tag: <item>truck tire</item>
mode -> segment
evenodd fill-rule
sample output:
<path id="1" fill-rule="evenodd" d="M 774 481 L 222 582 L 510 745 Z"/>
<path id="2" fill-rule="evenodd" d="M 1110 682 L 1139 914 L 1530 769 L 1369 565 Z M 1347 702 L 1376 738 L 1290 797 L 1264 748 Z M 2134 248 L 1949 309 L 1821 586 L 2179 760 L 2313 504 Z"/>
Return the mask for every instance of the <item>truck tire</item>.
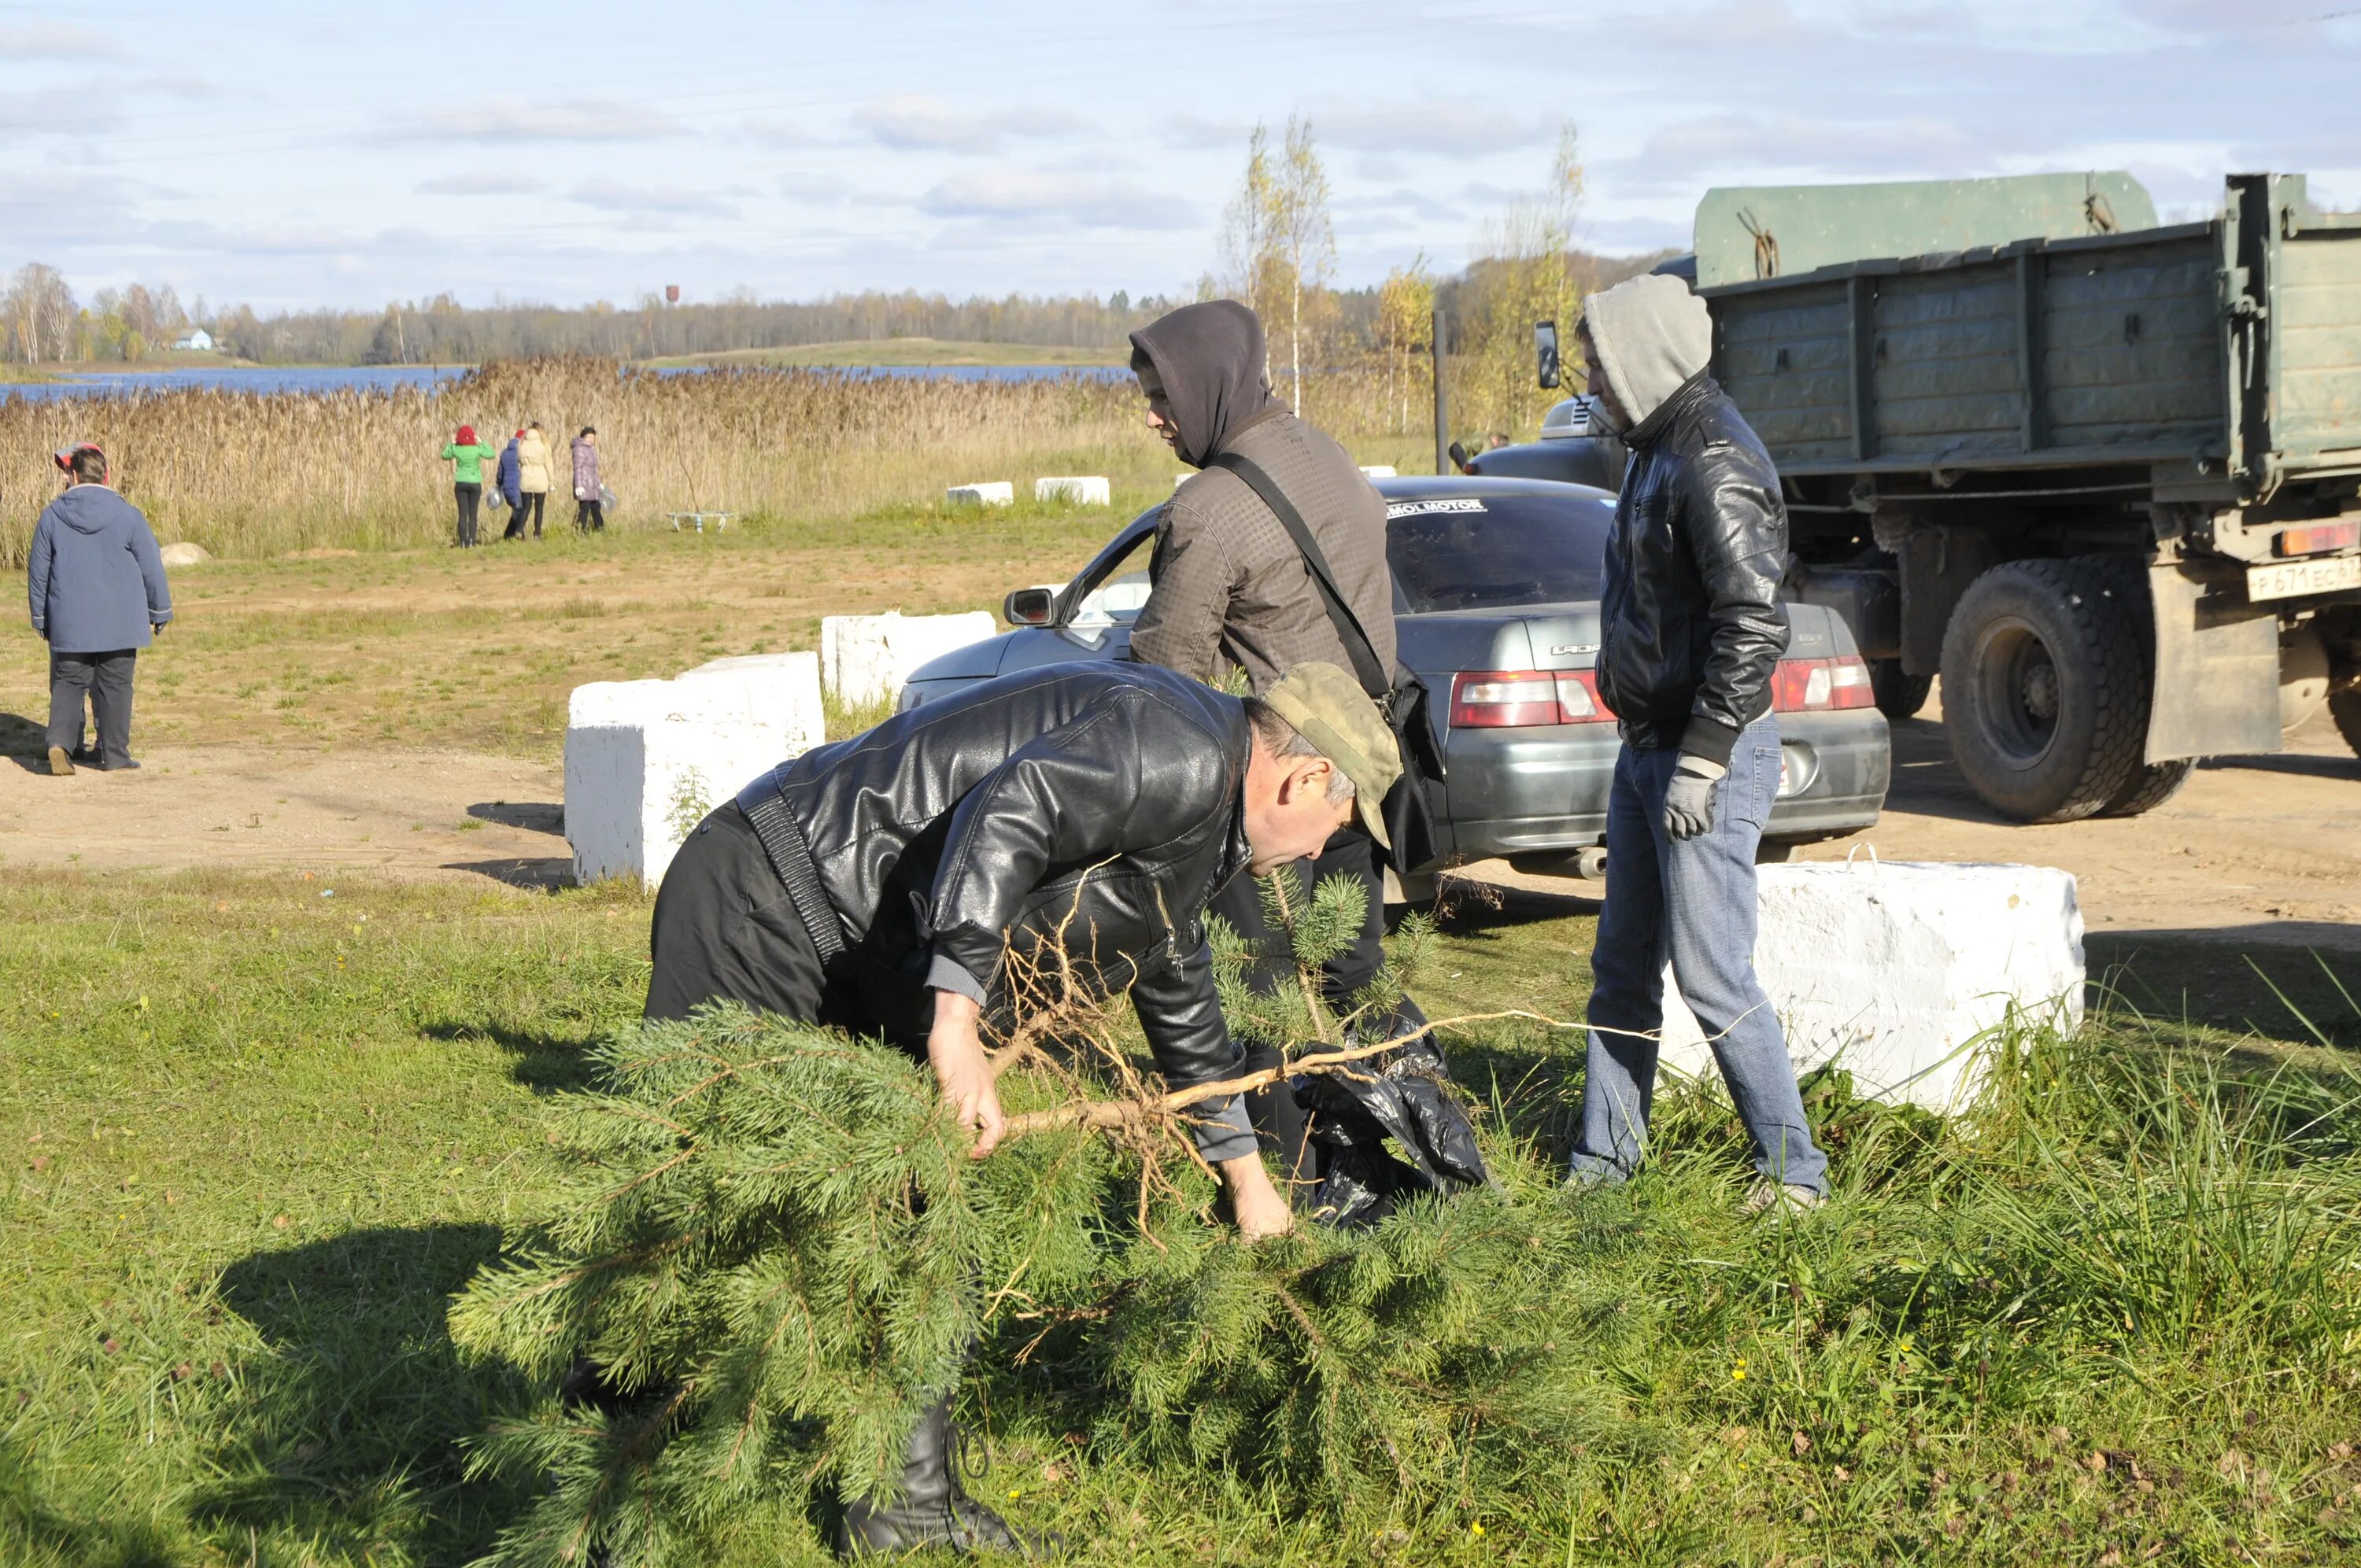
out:
<path id="1" fill-rule="evenodd" d="M 2182 759 L 2140 766 L 2122 789 L 2097 814 L 2103 817 L 2136 817 L 2165 803 L 2179 792 L 2193 771 L 2196 759 Z"/>
<path id="2" fill-rule="evenodd" d="M 1915 717 L 1924 707 L 1932 690 L 1933 675 L 1911 675 L 1905 673 L 1899 659 L 1873 659 L 1867 662 L 1875 706 L 1891 721 Z"/>
<path id="3" fill-rule="evenodd" d="M 2333 689 L 2326 701 L 2334 722 L 2349 748 L 2361 757 L 2361 684 Z"/>
<path id="4" fill-rule="evenodd" d="M 2023 560 L 1996 565 L 1971 583 L 1949 619 L 1941 658 L 1946 718 L 1956 760 L 1971 788 L 1993 808 L 2025 822 L 2064 822 L 2086 817 L 2139 795 L 2152 680 L 2138 582 L 2115 557 L 2083 557 L 2068 560 Z"/>

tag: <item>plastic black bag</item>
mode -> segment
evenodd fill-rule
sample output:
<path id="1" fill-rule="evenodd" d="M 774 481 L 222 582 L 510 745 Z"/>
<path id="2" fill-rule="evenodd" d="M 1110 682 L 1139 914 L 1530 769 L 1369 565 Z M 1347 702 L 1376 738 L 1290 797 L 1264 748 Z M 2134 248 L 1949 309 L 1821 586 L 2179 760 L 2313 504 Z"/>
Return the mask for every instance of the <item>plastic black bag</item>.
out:
<path id="1" fill-rule="evenodd" d="M 1320 1181 L 1308 1210 L 1313 1218 L 1342 1227 L 1364 1227 L 1382 1222 L 1401 1197 L 1460 1190 L 1489 1180 L 1468 1114 L 1451 1082 L 1447 1064 L 1430 1038 L 1421 1038 L 1345 1072 L 1300 1076 L 1291 1083 L 1310 1124 L 1312 1143 L 1319 1157 Z M 1414 1003 L 1406 1000 L 1378 1038 L 1405 1032 L 1426 1022 Z"/>

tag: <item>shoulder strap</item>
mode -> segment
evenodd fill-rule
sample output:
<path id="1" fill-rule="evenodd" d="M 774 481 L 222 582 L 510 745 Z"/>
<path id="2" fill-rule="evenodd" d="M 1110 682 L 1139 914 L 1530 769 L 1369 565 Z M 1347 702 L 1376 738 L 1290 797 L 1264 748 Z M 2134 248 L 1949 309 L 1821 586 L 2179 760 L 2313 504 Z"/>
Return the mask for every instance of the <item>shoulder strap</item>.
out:
<path id="1" fill-rule="evenodd" d="M 1210 457 L 1208 465 L 1230 471 L 1254 489 L 1281 524 L 1301 554 L 1321 592 L 1323 606 L 1355 669 L 1356 677 L 1373 699 L 1383 700 L 1392 689 L 1375 651 L 1374 644 L 1337 587 L 1324 555 L 1299 510 L 1265 469 L 1241 455 L 1226 451 Z"/>

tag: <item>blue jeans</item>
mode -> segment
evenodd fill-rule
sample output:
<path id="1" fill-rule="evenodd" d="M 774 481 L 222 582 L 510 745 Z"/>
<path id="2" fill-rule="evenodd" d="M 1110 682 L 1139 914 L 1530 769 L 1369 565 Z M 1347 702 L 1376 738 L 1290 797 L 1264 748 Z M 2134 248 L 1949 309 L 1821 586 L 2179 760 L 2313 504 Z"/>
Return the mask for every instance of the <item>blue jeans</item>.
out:
<path id="1" fill-rule="evenodd" d="M 1742 731 L 1714 795 L 1712 829 L 1683 842 L 1671 839 L 1662 820 L 1664 798 L 1679 751 L 1623 749 L 1615 770 L 1607 821 L 1608 890 L 1594 951 L 1586 1080 L 1578 1142 L 1571 1162 L 1576 1179 L 1620 1181 L 1635 1172 L 1642 1159 L 1659 1056 L 1657 1035 L 1663 1027 L 1663 970 L 1668 954 L 1675 983 L 1709 1042 L 1735 1105 L 1755 1145 L 1755 1168 L 1770 1179 L 1826 1191 L 1826 1159 L 1812 1139 L 1780 1024 L 1758 981 L 1752 961 L 1757 923 L 1756 846 L 1777 789 L 1781 762 L 1775 720 L 1768 716 Z"/>

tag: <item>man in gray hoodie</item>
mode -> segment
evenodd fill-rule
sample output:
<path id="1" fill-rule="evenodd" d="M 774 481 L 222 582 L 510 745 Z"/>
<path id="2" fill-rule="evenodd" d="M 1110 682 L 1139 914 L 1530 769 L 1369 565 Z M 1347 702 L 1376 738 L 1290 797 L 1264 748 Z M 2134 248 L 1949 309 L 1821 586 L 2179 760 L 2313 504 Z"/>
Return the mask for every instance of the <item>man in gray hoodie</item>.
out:
<path id="1" fill-rule="evenodd" d="M 46 508 L 34 531 L 28 559 L 28 600 L 32 626 L 49 644 L 51 699 L 46 742 L 50 774 L 70 776 L 82 742 L 85 697 L 97 732 L 96 764 L 106 772 L 137 768 L 128 751 L 134 672 L 137 652 L 174 614 L 157 540 L 141 512 L 108 486 L 108 460 L 97 445 L 83 443 L 55 454 L 70 487 Z"/>
<path id="2" fill-rule="evenodd" d="M 1628 1179 L 1640 1165 L 1657 1067 L 1664 962 L 1707 1036 L 1753 1145 L 1759 1181 L 1746 1201 L 1750 1212 L 1815 1207 L 1826 1197 L 1826 1160 L 1812 1140 L 1781 1027 L 1755 976 L 1756 846 L 1778 786 L 1782 759 L 1770 688 L 1790 632 L 1776 590 L 1787 554 L 1786 521 L 1778 476 L 1766 450 L 1708 372 L 1712 329 L 1706 305 L 1679 279 L 1646 275 L 1590 299 L 1578 330 L 1593 399 L 1631 450 L 1603 573 L 1598 687 L 1625 740 L 1613 778 L 1607 822 L 1608 892 L 1596 938 L 1584 1102 L 1572 1174 L 1577 1187 Z"/>

